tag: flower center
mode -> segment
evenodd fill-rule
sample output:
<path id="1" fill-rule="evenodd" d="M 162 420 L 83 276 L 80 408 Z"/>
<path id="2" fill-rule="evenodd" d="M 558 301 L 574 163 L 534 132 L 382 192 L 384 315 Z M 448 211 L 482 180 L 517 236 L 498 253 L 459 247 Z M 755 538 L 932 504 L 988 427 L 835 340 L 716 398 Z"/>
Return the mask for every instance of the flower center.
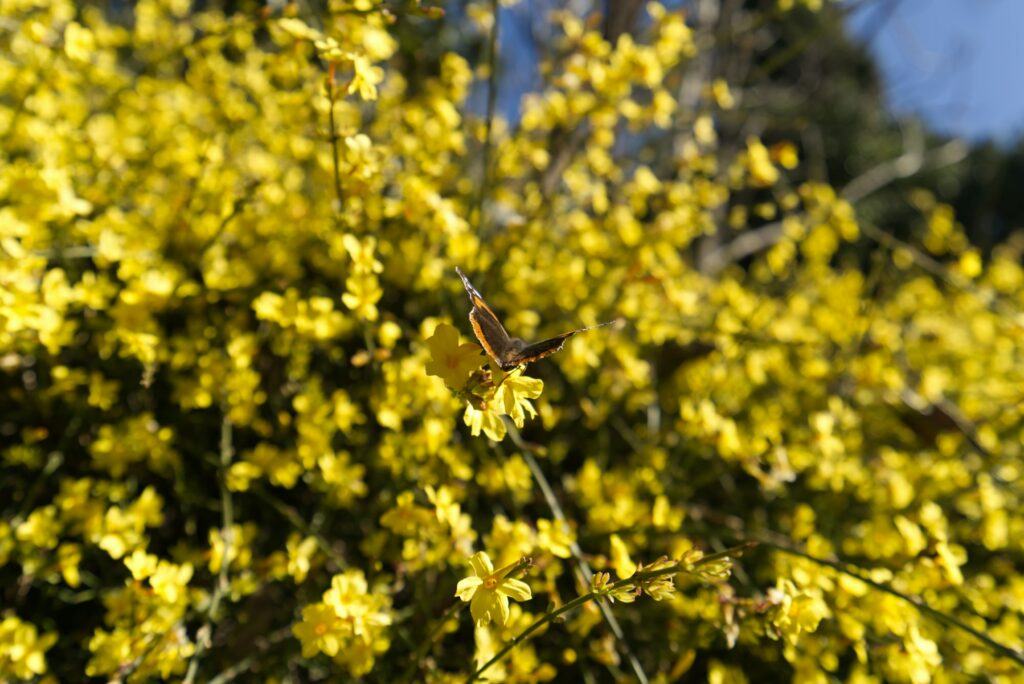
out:
<path id="1" fill-rule="evenodd" d="M 483 583 L 484 588 L 490 590 L 494 590 L 498 584 L 498 580 L 492 576 L 486 578 Z"/>

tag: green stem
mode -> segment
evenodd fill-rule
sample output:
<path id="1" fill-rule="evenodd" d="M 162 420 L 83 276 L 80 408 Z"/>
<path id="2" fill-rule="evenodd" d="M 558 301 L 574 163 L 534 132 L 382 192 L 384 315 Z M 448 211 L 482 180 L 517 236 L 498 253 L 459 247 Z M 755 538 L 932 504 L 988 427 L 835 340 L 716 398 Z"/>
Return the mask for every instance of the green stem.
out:
<path id="1" fill-rule="evenodd" d="M 945 625 L 959 629 L 974 637 L 994 651 L 1005 656 L 1024 666 L 1024 653 L 1000 642 L 951 615 L 942 612 L 926 603 L 921 599 L 901 592 L 889 585 L 872 580 L 864 576 L 865 569 L 849 562 L 819 558 L 794 547 L 789 539 L 777 532 L 749 533 L 742 530 L 742 522 L 737 518 L 719 518 L 718 522 L 712 521 L 713 525 L 728 529 L 734 536 L 751 538 L 764 547 L 802 558 L 833 569 L 863 582 L 875 589 L 891 595 L 912 605 L 923 613 Z M 647 534 L 657 531 L 638 527 L 620 529 L 612 533 L 619 534 L 642 532 Z M 701 511 L 701 517 L 709 517 L 706 511 Z"/>
<path id="2" fill-rule="evenodd" d="M 253 199 L 253 192 L 260 183 L 258 180 L 249 180 L 246 183 L 241 197 L 233 203 L 231 211 L 221 221 L 216 231 L 199 248 L 198 253 L 201 257 L 218 242 L 226 230 L 227 226 L 238 216 Z M 67 254 L 65 251 L 64 255 L 66 258 Z"/>
<path id="3" fill-rule="evenodd" d="M 292 636 L 291 627 L 286 627 L 271 634 L 267 637 L 256 642 L 256 653 L 248 656 L 209 680 L 209 684 L 225 684 L 245 673 L 254 665 L 258 657 L 264 654 L 268 649 Z"/>
<path id="4" fill-rule="evenodd" d="M 336 97 L 334 68 L 332 64 L 328 77 L 328 87 L 329 105 L 328 114 L 329 132 L 332 150 L 333 176 L 336 197 L 338 202 L 337 217 L 342 217 L 344 205 L 344 198 L 341 180 L 338 140 L 335 119 L 335 105 Z"/>
<path id="5" fill-rule="evenodd" d="M 875 589 L 891 595 L 913 605 L 920 611 L 948 627 L 956 628 L 972 636 L 993 650 L 1024 666 L 1024 653 L 1000 642 L 951 615 L 942 612 L 929 605 L 919 598 L 903 593 L 888 585 L 863 576 L 855 567 L 843 562 L 819 558 L 811 555 L 798 549 L 775 543 L 762 541 L 763 545 L 781 552 L 802 558 L 830 568 L 861 581 Z"/>
<path id="6" fill-rule="evenodd" d="M 754 546 L 757 542 L 748 542 L 714 554 L 706 556 L 691 564 L 678 563 L 658 570 L 638 573 L 628 578 L 618 580 L 599 592 L 591 591 L 576 598 L 553 611 L 544 614 L 510 641 L 489 660 L 482 665 L 465 680 L 469 684 L 477 679 L 493 665 L 502 659 L 531 635 L 545 625 L 552 622 L 560 616 L 592 600 L 600 598 L 617 589 L 662 576 L 675 574 L 725 558 L 739 556 L 745 550 Z"/>
<path id="7" fill-rule="evenodd" d="M 508 428 L 514 442 L 523 449 L 523 457 L 555 518 L 560 522 L 567 525 L 567 519 L 547 479 L 536 460 L 521 438 L 515 426 L 509 423 Z M 620 625 L 614 614 L 608 601 L 602 598 L 597 601 L 602 617 L 618 643 L 635 676 L 640 684 L 646 684 L 649 680 L 640 662 L 631 649 Z M 589 583 L 594 575 L 588 563 L 584 560 L 582 550 L 576 541 L 572 540 L 570 544 L 570 550 L 585 585 Z"/>
<path id="8" fill-rule="evenodd" d="M 461 612 L 467 604 L 460 600 L 452 603 L 441 617 L 426 639 L 421 643 L 412 656 L 411 661 L 406 671 L 400 681 L 413 682 L 419 670 L 419 664 L 443 633 L 444 627 L 451 618 Z"/>
<path id="9" fill-rule="evenodd" d="M 226 478 L 234 453 L 231 423 L 226 414 L 222 420 L 220 444 L 220 465 L 219 482 L 222 511 L 222 537 L 223 549 L 220 568 L 208 611 L 206 620 L 197 633 L 197 641 L 196 650 L 191 660 L 183 684 L 191 684 L 195 681 L 200 660 L 211 643 L 213 624 L 217 617 L 221 601 L 230 588 L 228 572 L 231 559 L 233 516 L 233 502 Z"/>
<path id="10" fill-rule="evenodd" d="M 295 529 L 307 536 L 314 538 L 322 551 L 340 568 L 344 568 L 347 564 L 343 555 L 338 552 L 322 535 L 313 530 L 295 509 L 280 500 L 258 483 L 254 483 L 250 490 L 257 496 L 269 504 L 292 524 Z"/>

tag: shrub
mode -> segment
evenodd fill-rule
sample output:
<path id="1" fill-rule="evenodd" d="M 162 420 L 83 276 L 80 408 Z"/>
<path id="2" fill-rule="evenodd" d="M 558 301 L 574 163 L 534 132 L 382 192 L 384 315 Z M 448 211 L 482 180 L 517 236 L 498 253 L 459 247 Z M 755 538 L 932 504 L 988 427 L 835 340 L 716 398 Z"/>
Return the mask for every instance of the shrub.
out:
<path id="1" fill-rule="evenodd" d="M 564 13 L 542 89 L 526 97 L 515 122 L 468 104 L 495 65 L 450 53 L 402 73 L 440 13 L 428 7 L 333 2 L 319 15 L 293 6 L 194 10 L 182 0 L 143 0 L 130 9 L 6 1 L 0 62 L 0 394 L 4 496 L 0 498 L 0 679 L 228 680 L 248 674 L 276 678 L 460 681 L 497 656 L 484 675 L 514 681 L 645 676 L 668 681 L 696 671 L 717 682 L 790 677 L 800 681 L 947 681 L 1019 675 L 1023 589 L 1020 577 L 1024 271 L 1014 242 L 981 258 L 945 206 L 921 194 L 913 245 L 859 220 L 839 191 L 798 176 L 798 147 L 789 141 L 719 140 L 715 118 L 737 98 L 719 81 L 688 103 L 675 86 L 690 75 L 699 47 L 681 12 L 650 4 L 644 30 L 609 40 L 589 23 Z M 483 356 L 465 316 L 471 307 L 454 267 L 467 271 L 512 332 L 530 339 L 619 318 L 625 323 L 573 336 L 558 355 L 506 372 Z M 472 6 L 484 43 L 493 38 L 493 10 Z"/>

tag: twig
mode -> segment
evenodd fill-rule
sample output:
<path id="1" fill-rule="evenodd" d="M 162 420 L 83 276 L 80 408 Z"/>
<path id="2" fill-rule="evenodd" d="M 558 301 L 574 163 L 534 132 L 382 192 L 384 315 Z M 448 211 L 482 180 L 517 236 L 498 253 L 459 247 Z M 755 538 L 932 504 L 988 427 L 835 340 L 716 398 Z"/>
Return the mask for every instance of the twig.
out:
<path id="1" fill-rule="evenodd" d="M 327 82 L 329 102 L 328 115 L 329 131 L 332 150 L 333 171 L 335 191 L 338 204 L 338 214 L 340 217 L 344 204 L 344 197 L 341 183 L 339 149 L 335 118 L 335 100 L 336 96 L 335 83 L 335 77 L 336 65 L 332 62 L 329 67 Z"/>
<path id="2" fill-rule="evenodd" d="M 222 540 L 223 546 L 220 569 L 208 611 L 206 620 L 197 633 L 196 651 L 192 657 L 183 684 L 194 684 L 200 660 L 210 646 L 212 629 L 223 597 L 230 588 L 228 573 L 231 560 L 233 515 L 233 503 L 226 479 L 234 452 L 232 437 L 232 425 L 226 414 L 222 420 L 220 444 L 220 472 L 218 477 L 221 497 L 222 513 Z"/>
<path id="3" fill-rule="evenodd" d="M 919 133 L 913 138 L 916 142 L 910 146 L 908 150 L 898 157 L 884 162 L 868 170 L 847 183 L 842 192 L 843 198 L 850 202 L 855 203 L 891 183 L 914 175 L 923 169 L 936 169 L 955 164 L 965 159 L 970 149 L 962 140 L 955 139 L 929 151 L 923 150 L 923 136 Z"/>
<path id="4" fill-rule="evenodd" d="M 206 240 L 198 250 L 198 254 L 202 256 L 217 243 L 232 220 L 236 218 L 244 209 L 253 198 L 252 192 L 260 185 L 260 181 L 251 178 L 245 185 L 242 196 L 235 201 L 230 212 L 223 217 L 217 229 L 211 237 Z"/>
<path id="5" fill-rule="evenodd" d="M 251 489 L 257 496 L 269 504 L 291 523 L 293 527 L 305 535 L 314 538 L 321 550 L 340 568 L 346 567 L 345 558 L 321 535 L 314 531 L 295 509 L 281 501 L 255 483 Z"/>
<path id="6" fill-rule="evenodd" d="M 840 196 L 851 204 L 855 204 L 898 180 L 909 178 L 924 169 L 936 169 L 955 164 L 964 159 L 969 150 L 962 141 L 954 140 L 928 151 L 921 150 L 919 145 L 914 145 L 912 149 L 896 158 L 885 161 L 851 180 L 840 192 Z M 783 221 L 776 221 L 754 229 L 745 231 L 727 244 L 712 251 L 702 260 L 701 271 L 714 275 L 729 265 L 758 253 L 776 244 L 784 236 Z M 870 237 L 879 240 L 872 232 L 871 227 L 861 224 L 862 229 Z"/>
<path id="7" fill-rule="evenodd" d="M 563 614 L 583 605 L 588 601 L 602 598 L 604 594 L 620 588 L 635 585 L 640 582 L 659 577 L 674 574 L 726 558 L 739 556 L 744 551 L 756 545 L 756 542 L 747 542 L 718 553 L 706 556 L 691 564 L 679 563 L 654 571 L 637 573 L 628 578 L 621 579 L 611 584 L 602 592 L 591 591 L 568 602 L 557 609 L 544 614 L 509 642 L 488 661 L 482 665 L 466 679 L 467 684 L 476 680 L 487 670 L 544 625 L 550 623 Z"/>
<path id="8" fill-rule="evenodd" d="M 413 682 L 419 670 L 419 666 L 422 659 L 443 633 L 444 627 L 451 618 L 459 613 L 467 604 L 460 600 L 452 603 L 446 610 L 430 633 L 427 639 L 423 640 L 411 657 L 411 661 L 406 671 L 400 681 Z"/>
<path id="9" fill-rule="evenodd" d="M 750 533 L 746 532 L 743 520 L 737 516 L 717 514 L 704 507 L 692 507 L 691 511 L 695 520 L 707 519 L 714 525 L 730 530 L 739 538 L 751 539 L 761 545 L 829 567 L 864 582 L 875 589 L 887 593 L 912 605 L 924 613 L 947 626 L 958 628 L 974 637 L 992 649 L 1012 659 L 1017 663 L 1024 664 L 1024 653 L 999 642 L 963 622 L 955 617 L 942 612 L 925 603 L 922 599 L 903 593 L 889 585 L 866 578 L 862 573 L 863 569 L 851 563 L 839 560 L 822 559 L 796 548 L 788 537 L 779 533 L 769 530 L 759 533 Z"/>
<path id="10" fill-rule="evenodd" d="M 289 626 L 272 633 L 264 639 L 258 640 L 256 644 L 256 652 L 240 661 L 209 680 L 209 684 L 225 684 L 248 671 L 255 662 L 257 658 L 270 648 L 291 636 L 292 632 Z"/>
<path id="11" fill-rule="evenodd" d="M 863 576 L 858 572 L 859 568 L 843 562 L 819 558 L 798 549 L 784 545 L 766 541 L 761 541 L 764 546 L 832 568 L 846 575 L 857 579 L 878 590 L 898 598 L 914 606 L 919 610 L 947 626 L 959 629 L 974 637 L 993 650 L 1013 660 L 1019 664 L 1024 665 L 1024 653 L 995 640 L 991 637 L 956 618 L 930 606 L 921 599 L 901 592 L 888 585 Z"/>
<path id="12" fill-rule="evenodd" d="M 967 279 L 951 272 L 940 262 L 910 244 L 871 224 L 862 222 L 859 227 L 869 238 L 893 250 L 900 249 L 905 251 L 915 264 L 952 287 L 968 292 L 978 298 L 988 309 L 1007 317 L 1016 327 L 1024 327 L 1024 314 L 998 297 L 991 291 L 982 290 Z"/>
<path id="13" fill-rule="evenodd" d="M 745 231 L 728 243 L 708 253 L 700 265 L 700 270 L 706 274 L 715 275 L 728 265 L 758 253 L 776 244 L 784 234 L 782 221 L 776 221 L 757 228 Z"/>
<path id="14" fill-rule="evenodd" d="M 532 450 L 523 440 L 514 424 L 508 424 L 508 431 L 514 443 L 522 450 L 524 459 L 556 520 L 567 525 L 567 519 L 550 484 L 533 455 Z M 619 644 L 637 680 L 643 684 L 649 681 L 642 665 L 632 651 L 626 639 L 624 632 L 606 600 L 600 598 L 597 603 L 603 618 Z M 569 547 L 579 573 L 582 577 L 584 585 L 589 585 L 593 577 L 593 571 L 583 557 L 582 549 L 575 540 L 571 540 Z"/>

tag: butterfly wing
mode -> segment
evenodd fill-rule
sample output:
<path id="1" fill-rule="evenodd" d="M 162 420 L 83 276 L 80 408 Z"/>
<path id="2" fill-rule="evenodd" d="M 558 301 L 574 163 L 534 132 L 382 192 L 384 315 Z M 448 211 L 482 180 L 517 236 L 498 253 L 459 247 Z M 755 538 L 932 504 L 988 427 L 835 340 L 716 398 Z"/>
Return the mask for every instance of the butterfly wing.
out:
<path id="1" fill-rule="evenodd" d="M 600 324 L 570 331 L 551 338 L 527 345 L 514 354 L 510 361 L 516 365 L 530 363 L 546 357 L 561 350 L 568 339 L 577 334 L 616 323 L 618 321 L 610 321 Z"/>
<path id="2" fill-rule="evenodd" d="M 567 339 L 574 335 L 580 331 L 571 331 L 557 336 L 528 345 L 515 354 L 510 360 L 515 365 L 530 363 L 538 360 L 560 351 L 563 347 Z"/>
<path id="3" fill-rule="evenodd" d="M 508 370 L 518 364 L 510 363 L 511 357 L 515 355 L 515 346 L 511 337 L 505 329 L 497 316 L 488 306 L 479 292 L 460 269 L 456 268 L 470 299 L 472 306 L 468 317 L 475 335 L 487 354 L 504 370 Z"/>

